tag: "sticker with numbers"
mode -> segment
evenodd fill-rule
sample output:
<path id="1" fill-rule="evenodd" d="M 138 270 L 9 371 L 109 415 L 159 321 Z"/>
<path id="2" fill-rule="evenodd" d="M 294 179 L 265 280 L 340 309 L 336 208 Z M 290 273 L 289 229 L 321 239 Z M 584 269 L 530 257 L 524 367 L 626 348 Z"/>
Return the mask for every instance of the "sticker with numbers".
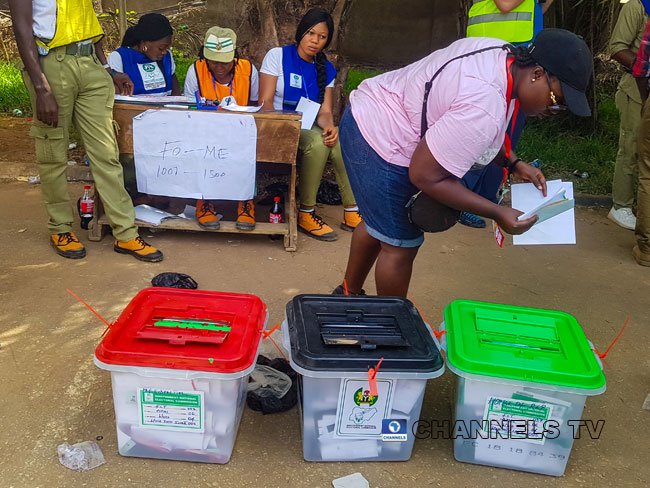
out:
<path id="1" fill-rule="evenodd" d="M 176 391 L 138 388 L 138 396 L 139 426 L 148 428 L 166 430 L 182 430 L 203 433 L 204 429 L 204 391 Z"/>
<path id="2" fill-rule="evenodd" d="M 552 415 L 552 406 L 544 403 L 496 397 L 491 396 L 487 398 L 483 421 L 483 432 L 489 435 L 489 439 L 504 438 L 544 445 L 545 440 L 544 432 L 548 421 Z"/>

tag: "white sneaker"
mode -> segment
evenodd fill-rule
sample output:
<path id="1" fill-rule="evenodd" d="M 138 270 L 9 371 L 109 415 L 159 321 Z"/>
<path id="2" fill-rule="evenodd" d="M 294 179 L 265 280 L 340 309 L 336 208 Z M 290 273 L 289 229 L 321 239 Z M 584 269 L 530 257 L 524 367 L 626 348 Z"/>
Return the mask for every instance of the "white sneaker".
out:
<path id="1" fill-rule="evenodd" d="M 625 208 L 615 209 L 612 207 L 608 215 L 608 218 L 620 226 L 626 229 L 630 230 L 634 230 L 636 226 L 636 218 L 630 208 Z"/>

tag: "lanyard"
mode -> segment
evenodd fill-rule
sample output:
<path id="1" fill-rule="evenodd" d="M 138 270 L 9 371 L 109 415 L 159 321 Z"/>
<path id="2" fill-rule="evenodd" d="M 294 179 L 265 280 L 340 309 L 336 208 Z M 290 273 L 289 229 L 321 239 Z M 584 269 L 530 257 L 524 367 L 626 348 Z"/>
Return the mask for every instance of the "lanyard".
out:
<path id="1" fill-rule="evenodd" d="M 306 81 L 304 75 L 302 67 L 302 60 L 298 55 L 299 61 L 298 63 L 301 75 L 301 83 L 303 90 L 305 92 L 305 96 L 309 101 L 309 96 L 306 85 Z"/>
<path id="2" fill-rule="evenodd" d="M 235 76 L 234 69 L 231 81 L 227 86 L 229 87 L 229 95 L 232 96 L 233 89 Z M 212 78 L 214 90 L 217 97 L 218 99 L 217 82 L 216 78 L 212 72 L 210 72 Z M 219 84 L 222 86 L 224 85 Z"/>
<path id="3" fill-rule="evenodd" d="M 512 101 L 512 95 L 514 84 L 511 68 L 514 61 L 514 57 L 510 57 L 507 61 L 506 69 L 507 73 L 507 84 L 506 99 L 507 111 L 510 112 L 510 105 Z M 511 132 L 516 124 L 516 120 L 519 109 L 519 100 L 516 99 L 513 111 L 509 119 L 511 127 Z M 510 157 L 512 146 L 510 137 L 506 131 L 504 143 L 506 159 Z"/>

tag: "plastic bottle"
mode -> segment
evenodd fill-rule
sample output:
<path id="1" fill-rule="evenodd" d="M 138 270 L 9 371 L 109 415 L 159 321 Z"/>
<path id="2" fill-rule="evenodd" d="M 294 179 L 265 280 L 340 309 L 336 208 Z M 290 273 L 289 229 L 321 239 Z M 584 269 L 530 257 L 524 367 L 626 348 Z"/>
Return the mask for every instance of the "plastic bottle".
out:
<path id="1" fill-rule="evenodd" d="M 275 196 L 273 200 L 274 202 L 269 213 L 269 222 L 274 224 L 283 223 L 283 209 L 280 203 L 280 196 Z"/>
<path id="2" fill-rule="evenodd" d="M 80 223 L 82 229 L 88 229 L 88 225 L 92 219 L 94 214 L 94 200 L 91 194 L 91 185 L 84 185 L 84 192 L 82 196 L 79 201 L 79 212 L 81 220 L 81 225 Z"/>

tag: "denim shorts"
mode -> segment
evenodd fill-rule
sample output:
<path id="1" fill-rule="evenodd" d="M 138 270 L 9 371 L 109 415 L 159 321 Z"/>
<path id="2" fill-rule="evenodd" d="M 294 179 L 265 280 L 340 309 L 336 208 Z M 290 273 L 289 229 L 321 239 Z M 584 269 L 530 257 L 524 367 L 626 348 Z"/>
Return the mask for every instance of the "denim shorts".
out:
<path id="1" fill-rule="evenodd" d="M 373 237 L 392 246 L 409 248 L 418 247 L 424 242 L 423 232 L 409 221 L 406 205 L 412 196 L 419 191 L 410 181 L 407 167 L 392 164 L 382 159 L 366 141 L 360 131 L 348 105 L 341 120 L 339 128 L 342 154 L 351 187 L 368 233 Z"/>

